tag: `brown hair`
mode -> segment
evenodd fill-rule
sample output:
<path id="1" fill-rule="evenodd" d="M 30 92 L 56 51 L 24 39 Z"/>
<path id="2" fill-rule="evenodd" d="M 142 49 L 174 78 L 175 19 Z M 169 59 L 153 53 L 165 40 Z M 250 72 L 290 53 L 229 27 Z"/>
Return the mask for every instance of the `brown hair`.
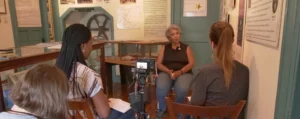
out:
<path id="1" fill-rule="evenodd" d="M 64 119 L 68 118 L 68 109 L 67 102 L 68 88 L 68 84 L 66 76 L 64 72 L 54 66 L 49 65 L 45 64 L 39 64 L 28 71 L 24 79 L 20 79 L 14 86 L 10 95 L 12 100 L 14 104 L 39 117 L 50 119 Z"/>
<path id="2" fill-rule="evenodd" d="M 232 54 L 232 45 L 234 41 L 234 34 L 232 26 L 229 23 L 225 22 L 217 22 L 213 24 L 210 31 L 210 39 L 213 44 L 214 44 L 216 49 L 215 56 L 216 63 L 223 69 L 224 73 L 225 83 L 227 88 L 229 87 L 232 76 L 232 73 L 234 66 Z"/>

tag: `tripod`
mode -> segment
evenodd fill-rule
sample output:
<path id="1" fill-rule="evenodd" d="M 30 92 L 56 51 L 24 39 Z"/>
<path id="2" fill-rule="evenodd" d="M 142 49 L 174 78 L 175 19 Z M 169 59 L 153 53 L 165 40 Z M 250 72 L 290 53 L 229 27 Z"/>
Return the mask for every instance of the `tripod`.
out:
<path id="1" fill-rule="evenodd" d="M 139 73 L 136 79 L 138 79 L 135 82 L 135 86 L 134 88 L 135 92 L 131 93 L 130 94 L 130 100 L 131 106 L 135 111 L 136 112 L 135 119 L 150 119 L 150 115 L 145 111 L 145 104 L 148 100 L 147 94 L 147 90 L 145 89 L 146 75 L 145 73 Z"/>
<path id="2" fill-rule="evenodd" d="M 141 110 L 136 113 L 136 115 L 135 119 L 150 119 L 150 115 L 145 111 L 145 105 L 144 100 L 145 90 L 143 85 L 138 92 L 138 95 L 141 95 L 139 96 L 141 100 L 141 101 L 140 105 L 139 105 Z"/>

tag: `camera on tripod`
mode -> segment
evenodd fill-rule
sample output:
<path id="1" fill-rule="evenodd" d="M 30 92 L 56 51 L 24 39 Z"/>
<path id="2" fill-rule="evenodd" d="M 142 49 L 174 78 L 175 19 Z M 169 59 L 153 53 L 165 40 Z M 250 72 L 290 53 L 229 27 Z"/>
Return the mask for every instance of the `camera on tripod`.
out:
<path id="1" fill-rule="evenodd" d="M 154 72 L 156 70 L 155 59 L 149 58 L 139 58 L 138 60 L 137 58 L 136 67 L 134 73 L 137 75 L 135 76 L 134 76 L 136 80 L 135 81 L 135 91 L 129 94 L 129 98 L 132 109 L 136 112 L 137 112 L 137 118 L 142 117 L 142 119 L 146 119 L 150 116 L 145 112 L 145 104 L 148 103 L 148 91 L 147 87 L 145 87 L 147 77 L 149 76 L 150 72 Z"/>
<path id="2" fill-rule="evenodd" d="M 155 70 L 155 59 L 149 58 L 140 58 L 137 60 L 136 67 L 136 72 L 138 76 L 137 78 L 139 81 L 138 80 L 139 85 L 145 85 L 147 76 L 151 73 L 150 72 L 156 71 Z"/>

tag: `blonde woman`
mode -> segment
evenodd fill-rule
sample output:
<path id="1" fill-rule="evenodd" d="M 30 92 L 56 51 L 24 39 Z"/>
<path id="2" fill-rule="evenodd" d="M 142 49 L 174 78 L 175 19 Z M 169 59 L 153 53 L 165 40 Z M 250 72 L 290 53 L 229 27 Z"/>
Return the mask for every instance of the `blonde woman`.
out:
<path id="1" fill-rule="evenodd" d="M 210 64 L 199 69 L 195 75 L 195 78 L 193 84 L 191 102 L 192 105 L 205 106 L 220 106 L 233 105 L 237 104 L 239 100 L 247 100 L 249 85 L 249 69 L 244 65 L 233 59 L 232 52 L 232 45 L 234 41 L 234 33 L 233 29 L 231 25 L 225 22 L 217 22 L 212 25 L 210 32 L 210 36 L 211 46 L 213 51 L 214 57 L 214 63 Z M 243 113 L 241 113 L 241 118 L 243 118 Z"/>

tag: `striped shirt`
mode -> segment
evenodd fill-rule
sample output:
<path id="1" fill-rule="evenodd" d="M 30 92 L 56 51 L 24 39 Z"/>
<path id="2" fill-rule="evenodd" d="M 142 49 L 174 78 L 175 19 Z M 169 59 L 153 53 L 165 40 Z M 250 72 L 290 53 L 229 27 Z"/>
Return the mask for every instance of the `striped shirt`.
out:
<path id="1" fill-rule="evenodd" d="M 72 72 L 71 77 L 69 83 L 69 93 L 68 98 L 71 99 L 78 98 L 82 98 L 82 96 L 87 96 L 84 98 L 92 97 L 98 93 L 103 86 L 102 85 L 102 81 L 100 77 L 100 75 L 90 68 L 80 63 L 77 63 L 77 70 L 75 78 L 75 82 L 72 81 L 74 74 Z M 75 85 L 72 83 L 76 83 L 76 85 Z M 73 87 L 77 85 L 78 87 Z M 77 88 L 79 87 L 79 89 Z M 80 89 L 80 91 L 78 90 Z"/>

